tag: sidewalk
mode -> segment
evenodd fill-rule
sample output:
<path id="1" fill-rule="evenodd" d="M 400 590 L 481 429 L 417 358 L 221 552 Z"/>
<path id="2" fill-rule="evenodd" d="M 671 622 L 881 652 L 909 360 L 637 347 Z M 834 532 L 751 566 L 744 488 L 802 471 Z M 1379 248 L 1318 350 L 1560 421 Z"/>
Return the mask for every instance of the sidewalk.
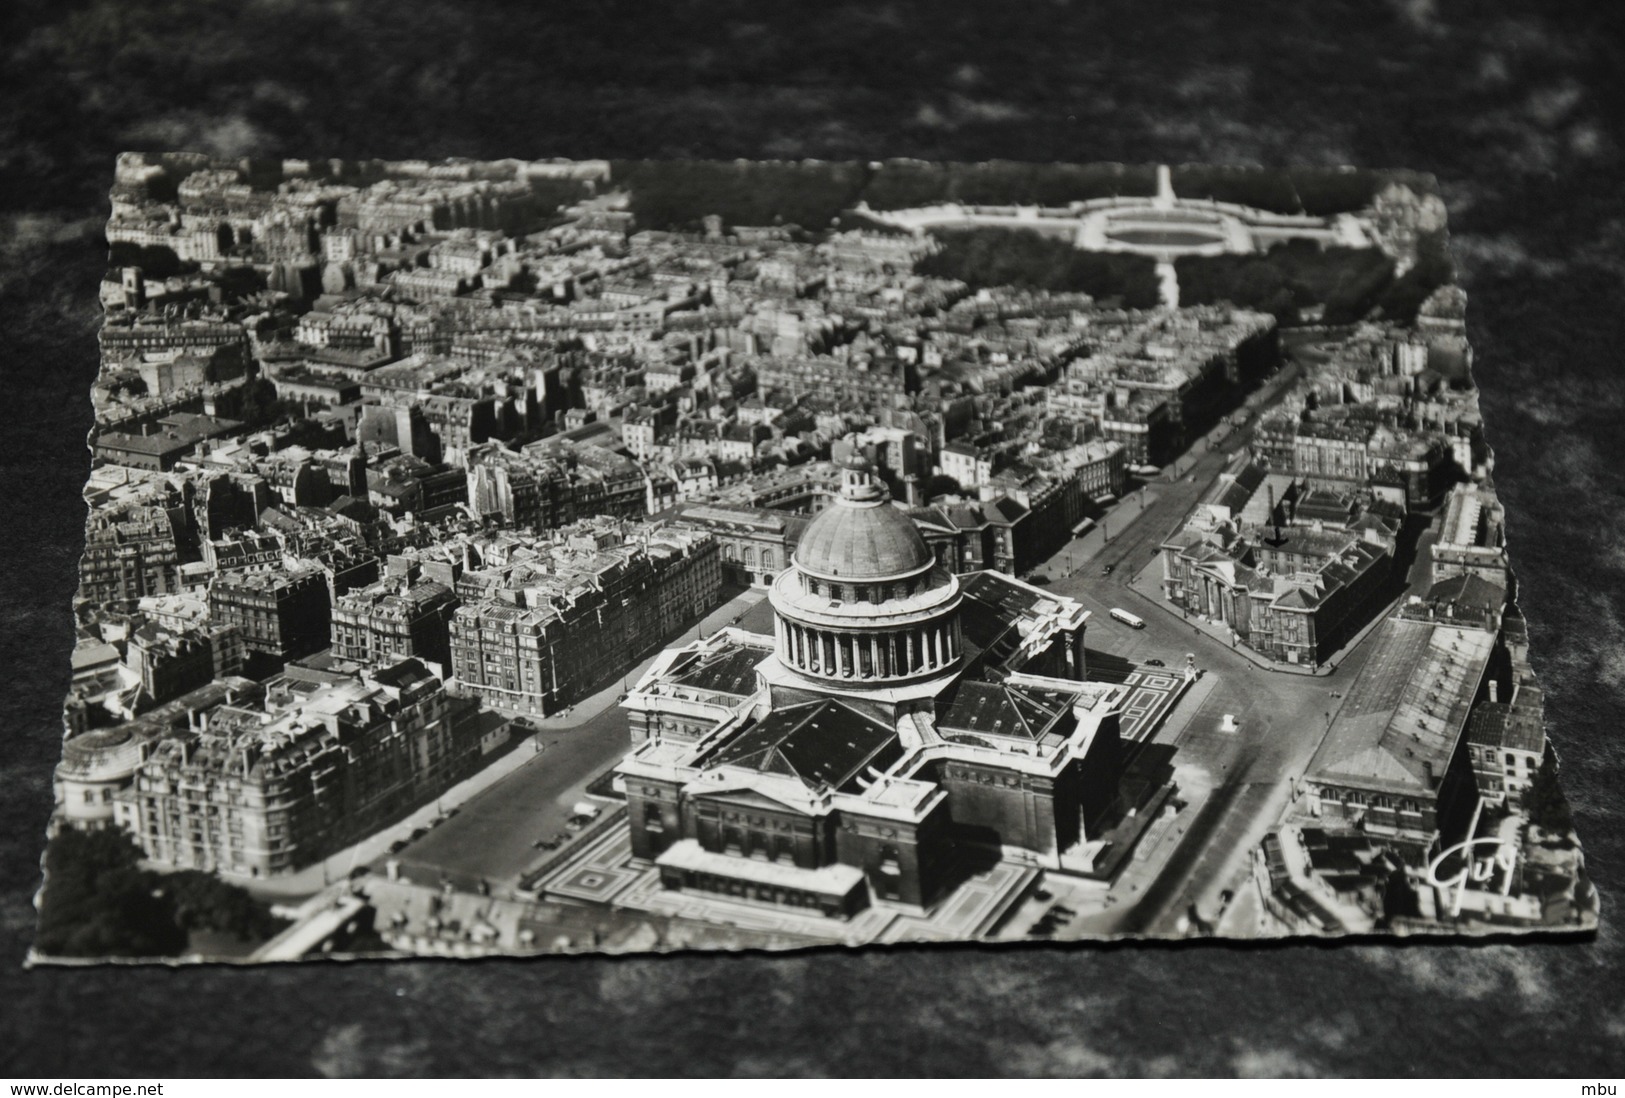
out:
<path id="1" fill-rule="evenodd" d="M 698 620 L 690 621 L 681 632 L 670 637 L 661 645 L 590 694 L 547 716 L 540 716 L 527 712 L 504 710 L 498 707 L 487 707 L 522 717 L 528 725 L 547 731 L 564 731 L 581 725 L 620 699 L 626 688 L 636 683 L 660 655 L 669 648 L 681 646 L 735 624 L 767 596 L 767 589 L 751 587 L 742 591 Z"/>
<path id="2" fill-rule="evenodd" d="M 1048 575 L 1051 580 L 1066 579 L 1088 566 L 1112 543 L 1126 536 L 1145 514 L 1154 510 L 1156 504 L 1169 485 L 1158 480 L 1145 483 L 1143 487 L 1129 491 L 1086 534 L 1071 539 L 1045 560 L 1034 566 L 1033 571 Z M 1129 504 L 1142 494 L 1144 499 L 1134 508 Z M 1112 540 L 1106 540 L 1109 531 Z"/>
<path id="3" fill-rule="evenodd" d="M 518 742 L 498 759 L 413 812 L 362 840 L 292 874 L 275 877 L 246 877 L 220 872 L 220 878 L 240 885 L 259 897 L 274 901 L 310 897 L 330 885 L 343 882 L 356 867 L 366 865 L 386 853 L 395 840 L 406 837 L 419 827 L 430 827 L 443 813 L 455 809 L 518 769 L 540 753 L 536 736 Z"/>
<path id="4" fill-rule="evenodd" d="M 290 875 L 274 877 L 243 877 L 222 873 L 222 878 L 244 886 L 258 896 L 275 901 L 308 897 L 346 878 L 351 871 L 386 854 L 392 842 L 409 837 L 415 829 L 432 827 L 438 819 L 495 785 L 545 751 L 547 746 L 617 703 L 624 689 L 619 675 L 595 692 L 547 718 L 524 713 L 527 724 L 535 731 L 514 743 L 502 756 L 410 814 L 339 851 Z M 744 590 L 666 643 L 670 645 L 688 643 L 697 627 L 707 635 L 730 624 L 767 596 L 765 590 L 753 588 Z M 664 650 L 664 646 L 627 670 L 624 680 L 634 683 Z M 586 796 L 585 787 L 597 774 L 585 774 L 568 792 L 577 797 Z"/>
<path id="5" fill-rule="evenodd" d="M 1403 593 L 1387 605 L 1326 661 L 1313 667 L 1279 661 L 1263 655 L 1235 640 L 1226 625 L 1196 616 L 1187 616 L 1163 597 L 1161 589 L 1161 560 L 1157 559 L 1150 562 L 1135 575 L 1128 585 L 1130 590 L 1165 613 L 1178 618 L 1186 625 L 1227 647 L 1237 655 L 1263 669 L 1305 676 L 1324 677 L 1333 674 L 1344 659 L 1384 622 L 1405 597 Z"/>

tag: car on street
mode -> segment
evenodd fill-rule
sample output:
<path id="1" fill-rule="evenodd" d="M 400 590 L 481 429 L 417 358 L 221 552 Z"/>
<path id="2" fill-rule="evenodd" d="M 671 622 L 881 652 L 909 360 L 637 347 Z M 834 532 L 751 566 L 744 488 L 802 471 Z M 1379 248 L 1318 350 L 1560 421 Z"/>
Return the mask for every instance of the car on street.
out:
<path id="1" fill-rule="evenodd" d="M 1106 564 L 1102 569 L 1102 575 L 1104 576 L 1112 574 L 1115 566 L 1112 564 Z"/>
<path id="2" fill-rule="evenodd" d="M 409 840 L 405 839 L 399 839 L 389 845 L 388 850 L 388 854 L 397 854 L 409 844 Z"/>
<path id="3" fill-rule="evenodd" d="M 1146 666 L 1159 667 L 1165 667 L 1166 665 L 1164 661 L 1158 658 L 1151 658 L 1144 661 Z"/>

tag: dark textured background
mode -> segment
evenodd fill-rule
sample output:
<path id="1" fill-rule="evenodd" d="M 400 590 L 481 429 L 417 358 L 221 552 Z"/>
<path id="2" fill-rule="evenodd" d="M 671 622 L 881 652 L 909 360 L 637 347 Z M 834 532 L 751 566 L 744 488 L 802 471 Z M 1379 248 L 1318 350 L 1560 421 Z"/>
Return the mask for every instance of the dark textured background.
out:
<path id="1" fill-rule="evenodd" d="M 4 597 L 0 656 L 0 1075 L 467 1074 L 1131 1074 L 1620 1075 L 1625 1059 L 1625 955 L 1617 927 L 1625 869 L 1619 796 L 1625 659 L 1625 380 L 1619 362 L 1625 326 L 1621 21 L 1618 4 L 1391 1 L 892 3 L 436 3 L 402 0 L 102 2 L 13 0 L 0 4 L 0 272 Z M 260 970 L 22 969 L 71 643 L 69 609 L 81 536 L 102 225 L 114 154 L 125 148 L 326 156 L 665 156 L 1183 161 L 1406 167 L 1435 172 L 1448 200 L 1487 419 L 1554 737 L 1603 903 L 1603 928 L 1592 941 L 1524 945 L 1044 948 L 315 966 Z"/>

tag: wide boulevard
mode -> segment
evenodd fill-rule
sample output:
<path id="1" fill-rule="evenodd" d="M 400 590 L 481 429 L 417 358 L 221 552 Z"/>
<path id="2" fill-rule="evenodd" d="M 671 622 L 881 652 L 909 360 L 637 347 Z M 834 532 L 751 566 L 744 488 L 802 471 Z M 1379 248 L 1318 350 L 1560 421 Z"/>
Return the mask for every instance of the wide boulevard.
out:
<path id="1" fill-rule="evenodd" d="M 1191 656 L 1202 677 L 1150 742 L 1174 748 L 1173 762 L 1182 808 L 1172 826 L 1144 840 L 1155 849 L 1132 861 L 1112 887 L 1105 910 L 1063 926 L 1058 938 L 1117 933 L 1177 934 L 1200 922 L 1215 922 L 1237 880 L 1245 873 L 1250 853 L 1282 813 L 1352 682 L 1370 656 L 1370 645 L 1357 643 L 1336 658 L 1334 670 L 1320 676 L 1275 669 L 1189 622 L 1160 597 L 1158 547 L 1244 446 L 1248 431 L 1221 424 L 1159 477 L 1126 497 L 1100 525 L 1036 570 L 1054 591 L 1078 599 L 1091 613 L 1087 646 L 1095 657 L 1140 663 L 1157 658 L 1176 670 Z M 1311 344 L 1289 349 L 1286 365 L 1249 399 L 1242 413 L 1248 424 L 1287 394 L 1301 369 L 1298 357 L 1315 358 L 1320 347 Z M 1144 628 L 1134 629 L 1109 617 L 1112 607 L 1125 609 L 1143 620 Z"/>

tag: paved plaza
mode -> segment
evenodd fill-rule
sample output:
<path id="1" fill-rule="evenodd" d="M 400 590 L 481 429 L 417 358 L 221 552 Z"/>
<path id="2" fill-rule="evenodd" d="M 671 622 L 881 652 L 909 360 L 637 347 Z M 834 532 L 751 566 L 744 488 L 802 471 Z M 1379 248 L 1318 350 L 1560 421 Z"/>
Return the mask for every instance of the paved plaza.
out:
<path id="1" fill-rule="evenodd" d="M 875 904 L 844 921 L 736 898 L 662 888 L 657 868 L 632 860 L 628 825 L 623 819 L 616 823 L 536 884 L 534 891 L 541 899 L 611 906 L 760 933 L 797 936 L 808 941 L 855 945 L 875 942 L 958 941 L 984 939 L 1038 879 L 1039 869 L 1005 861 L 972 875 L 923 916 Z"/>

